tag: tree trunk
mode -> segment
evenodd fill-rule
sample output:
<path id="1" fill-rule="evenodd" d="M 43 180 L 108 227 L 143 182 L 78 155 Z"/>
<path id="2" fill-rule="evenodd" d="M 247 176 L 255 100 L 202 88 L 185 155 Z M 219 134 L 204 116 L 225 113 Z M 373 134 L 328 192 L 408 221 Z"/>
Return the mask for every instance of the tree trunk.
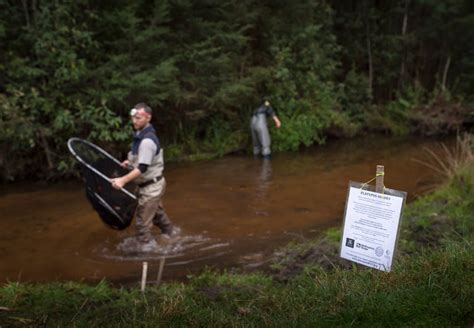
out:
<path id="1" fill-rule="evenodd" d="M 28 7 L 27 0 L 22 0 L 22 3 L 25 16 L 26 22 L 26 26 L 29 27 L 30 27 L 30 20 Z"/>
<path id="2" fill-rule="evenodd" d="M 402 26 L 401 37 L 402 35 L 402 61 L 400 71 L 398 90 L 400 91 L 404 89 L 405 76 L 406 68 L 406 54 L 405 37 L 407 29 L 408 19 L 408 8 L 410 0 L 406 0 L 405 2 L 404 15 Z"/>
<path id="3" fill-rule="evenodd" d="M 370 35 L 370 30 L 369 23 L 370 19 L 369 14 L 370 16 L 369 10 L 367 5 L 366 16 L 366 33 L 367 45 L 368 67 L 368 95 L 370 99 L 372 99 L 373 93 L 373 64 L 372 53 Z"/>
<path id="4" fill-rule="evenodd" d="M 446 90 L 446 86 L 447 78 L 448 73 L 451 60 L 451 56 L 448 56 L 444 67 L 442 81 L 441 88 L 443 92 Z"/>
<path id="5" fill-rule="evenodd" d="M 33 23 L 36 27 L 37 23 L 36 25 L 37 13 L 37 0 L 32 0 L 32 4 L 33 16 L 32 14 Z"/>
<path id="6" fill-rule="evenodd" d="M 43 130 L 41 128 L 39 131 L 40 142 L 44 151 L 47 161 L 49 172 L 52 172 L 54 168 L 54 166 L 52 158 L 52 153 L 50 148 Z"/>

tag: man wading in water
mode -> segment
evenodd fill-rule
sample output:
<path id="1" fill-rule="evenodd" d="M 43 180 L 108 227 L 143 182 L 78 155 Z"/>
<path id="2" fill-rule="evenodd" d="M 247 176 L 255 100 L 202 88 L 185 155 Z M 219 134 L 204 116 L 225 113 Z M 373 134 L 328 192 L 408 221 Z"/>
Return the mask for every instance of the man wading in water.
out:
<path id="1" fill-rule="evenodd" d="M 276 128 L 280 128 L 281 124 L 273 109 L 270 105 L 269 101 L 265 100 L 264 104 L 254 110 L 252 116 L 250 125 L 251 129 L 253 144 L 253 152 L 255 156 L 262 155 L 264 159 L 269 159 L 271 154 L 271 148 L 270 150 L 271 141 L 270 136 L 267 125 L 267 116 L 271 116 L 275 124 Z"/>
<path id="2" fill-rule="evenodd" d="M 150 123 L 152 112 L 151 108 L 145 103 L 139 103 L 132 109 L 130 114 L 132 119 L 133 126 L 135 130 L 131 150 L 128 154 L 128 159 L 121 163 L 123 167 L 133 168 L 128 174 L 111 180 L 113 188 L 120 189 L 128 183 L 133 181 L 139 186 L 138 195 L 138 204 L 135 216 L 138 239 L 142 244 L 141 250 L 146 251 L 151 251 L 157 248 L 157 243 L 151 232 L 152 225 L 157 225 L 161 230 L 163 235 L 170 236 L 173 232 L 173 225 L 164 210 L 162 203 L 162 198 L 164 194 L 166 183 L 162 174 L 164 167 L 163 154 L 163 150 L 160 146 L 159 140 L 152 125 Z"/>

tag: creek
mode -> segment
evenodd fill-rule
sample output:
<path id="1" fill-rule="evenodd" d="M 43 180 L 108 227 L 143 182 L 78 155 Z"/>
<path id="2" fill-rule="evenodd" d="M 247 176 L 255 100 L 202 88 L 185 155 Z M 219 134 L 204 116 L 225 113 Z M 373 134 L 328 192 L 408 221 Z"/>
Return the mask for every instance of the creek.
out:
<path id="1" fill-rule="evenodd" d="M 118 283 L 139 281 L 143 261 L 149 261 L 149 279 L 155 279 L 160 257 L 166 258 L 163 276 L 165 280 L 179 280 L 209 267 L 220 269 L 238 268 L 248 270 L 266 266 L 272 252 L 293 240 L 297 241 L 315 237 L 325 228 L 341 226 L 349 181 L 365 182 L 374 177 L 376 165 L 385 165 L 385 187 L 408 192 L 408 202 L 431 188 L 437 174 L 414 159 L 429 162 L 430 158 L 423 148 L 438 150 L 440 140 L 369 136 L 357 139 L 328 141 L 326 145 L 309 148 L 299 152 L 275 154 L 269 162 L 246 155 L 231 155 L 220 159 L 188 163 L 166 163 L 165 173 L 167 184 L 164 205 L 170 217 L 181 230 L 179 235 L 168 240 L 159 240 L 161 252 L 137 255 L 123 251 L 124 242 L 134 237 L 135 229 L 133 225 L 125 231 L 116 231 L 104 226 L 86 199 L 82 183 L 78 181 L 42 185 L 21 183 L 3 186 L 0 196 L 0 281 L 97 281 L 103 278 Z M 452 144 L 452 138 L 443 141 Z"/>

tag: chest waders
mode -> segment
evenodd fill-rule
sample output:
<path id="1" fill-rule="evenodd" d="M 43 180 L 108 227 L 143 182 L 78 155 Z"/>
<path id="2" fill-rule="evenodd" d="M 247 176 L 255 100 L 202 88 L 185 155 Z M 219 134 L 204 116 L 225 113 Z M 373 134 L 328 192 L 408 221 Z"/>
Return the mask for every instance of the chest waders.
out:
<path id="1" fill-rule="evenodd" d="M 139 133 L 135 135 L 131 150 L 128 155 L 128 159 L 130 163 L 134 168 L 138 168 L 139 164 L 139 150 L 141 142 L 145 139 L 150 139 L 157 145 L 157 151 L 146 171 L 134 180 L 138 185 L 139 189 L 138 196 L 138 204 L 135 215 L 137 232 L 138 232 L 138 240 L 144 244 L 144 251 L 147 245 L 155 245 L 156 242 L 151 232 L 153 225 L 158 226 L 163 234 L 171 235 L 173 229 L 173 225 L 163 207 L 162 198 L 165 192 L 166 184 L 162 174 L 164 168 L 163 151 L 160 146 L 158 138 L 152 126 L 150 125 Z"/>
<path id="2" fill-rule="evenodd" d="M 267 115 L 264 113 L 258 113 L 253 115 L 252 114 L 251 123 L 251 131 L 253 143 L 253 151 L 254 155 L 262 154 L 263 156 L 267 156 L 271 154 L 271 148 L 270 150 L 271 142 L 270 135 L 268 130 L 267 123 Z"/>

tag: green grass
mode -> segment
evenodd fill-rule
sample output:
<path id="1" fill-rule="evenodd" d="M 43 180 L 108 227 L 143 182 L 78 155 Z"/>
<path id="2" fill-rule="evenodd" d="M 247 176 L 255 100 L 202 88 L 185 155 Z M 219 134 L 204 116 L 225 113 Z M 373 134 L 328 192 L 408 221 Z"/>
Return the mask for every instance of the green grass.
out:
<path id="1" fill-rule="evenodd" d="M 0 326 L 40 325 L 94 327 L 225 326 L 264 326 L 287 327 L 316 326 L 386 326 L 395 327 L 418 326 L 440 327 L 464 326 L 474 322 L 473 302 L 474 298 L 474 256 L 472 242 L 452 242 L 437 250 L 402 258 L 390 274 L 354 266 L 351 270 L 339 269 L 328 272 L 316 266 L 309 267 L 286 283 L 279 283 L 262 274 L 220 274 L 207 272 L 185 284 L 167 284 L 159 288 L 148 288 L 143 296 L 137 289 L 115 289 L 103 282 L 95 286 L 78 283 L 50 284 L 7 284 L 0 290 L 1 304 L 11 311 L 0 311 Z"/>

